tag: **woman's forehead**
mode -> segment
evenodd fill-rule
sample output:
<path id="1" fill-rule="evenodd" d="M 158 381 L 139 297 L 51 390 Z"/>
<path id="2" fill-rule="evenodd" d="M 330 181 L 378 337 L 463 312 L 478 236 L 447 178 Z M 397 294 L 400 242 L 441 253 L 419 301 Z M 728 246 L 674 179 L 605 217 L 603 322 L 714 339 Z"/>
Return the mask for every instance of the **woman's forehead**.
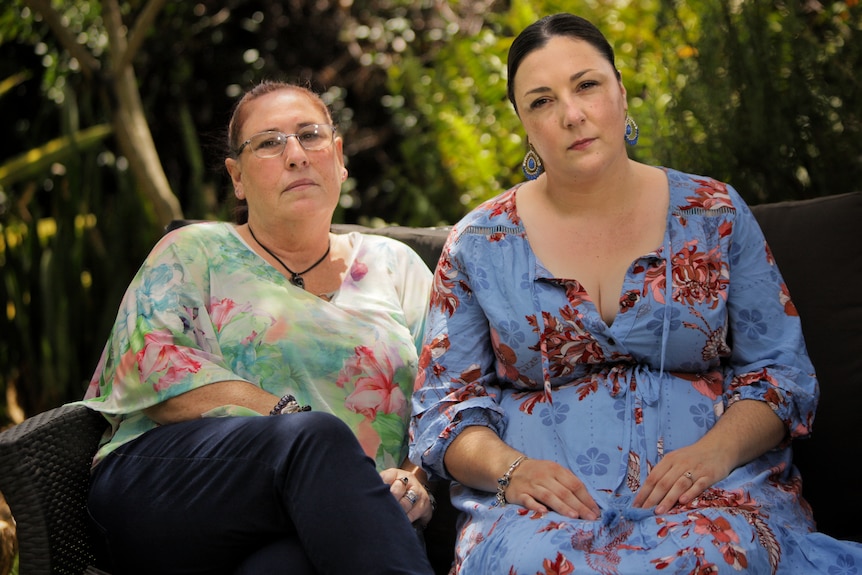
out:
<path id="1" fill-rule="evenodd" d="M 259 131 L 276 125 L 290 128 L 296 125 L 308 123 L 325 123 L 330 121 L 321 103 L 317 101 L 312 97 L 300 91 L 290 90 L 280 90 L 257 97 L 247 104 L 246 113 L 245 129 L 251 131 Z"/>

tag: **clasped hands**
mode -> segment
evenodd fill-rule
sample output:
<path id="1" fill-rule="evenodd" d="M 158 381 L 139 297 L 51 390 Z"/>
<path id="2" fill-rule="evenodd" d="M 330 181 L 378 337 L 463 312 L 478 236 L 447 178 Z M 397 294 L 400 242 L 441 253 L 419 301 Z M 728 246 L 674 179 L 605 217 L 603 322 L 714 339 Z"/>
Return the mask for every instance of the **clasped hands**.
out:
<path id="1" fill-rule="evenodd" d="M 386 484 L 390 485 L 390 491 L 407 515 L 411 523 L 425 527 L 431 519 L 435 505 L 431 495 L 422 482 L 412 472 L 397 468 L 390 468 L 380 472 L 380 476 Z"/>
<path id="2" fill-rule="evenodd" d="M 582 481 L 568 469 L 552 461 L 529 459 L 524 461 L 513 475 L 506 490 L 506 498 L 509 503 L 519 504 L 532 511 L 545 513 L 551 510 L 568 517 L 595 521 L 600 516 L 601 511 Z M 655 508 L 655 514 L 665 514 L 677 504 L 685 505 L 701 494 L 704 490 L 727 476 L 732 469 L 725 466 L 715 457 L 705 457 L 690 446 L 669 453 L 652 469 L 633 500 L 633 506 L 637 508 Z"/>

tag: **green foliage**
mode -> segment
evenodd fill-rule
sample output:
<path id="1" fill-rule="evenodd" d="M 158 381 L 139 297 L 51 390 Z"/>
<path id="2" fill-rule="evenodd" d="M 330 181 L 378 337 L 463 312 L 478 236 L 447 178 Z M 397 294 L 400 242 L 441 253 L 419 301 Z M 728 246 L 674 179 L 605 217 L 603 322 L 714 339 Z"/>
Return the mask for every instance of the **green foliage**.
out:
<path id="1" fill-rule="evenodd" d="M 680 59 L 676 73 L 669 83 L 679 88 L 668 110 L 670 120 L 668 138 L 661 142 L 658 154 L 677 167 L 710 175 L 733 183 L 751 203 L 804 198 L 852 191 L 862 175 L 862 158 L 860 154 L 862 99 L 857 75 L 862 57 L 862 7 L 856 2 L 811 3 L 763 2 L 743 2 L 731 4 L 716 0 L 706 0 L 686 5 L 697 13 L 697 20 L 678 9 L 674 19 L 669 19 L 660 36 L 670 39 L 686 36 L 692 57 Z"/>
<path id="2" fill-rule="evenodd" d="M 472 207 L 522 180 L 523 130 L 506 96 L 506 53 L 514 35 L 541 15 L 572 10 L 598 24 L 614 46 L 632 114 L 641 127 L 640 143 L 629 154 L 641 161 L 709 175 L 731 182 L 751 203 L 850 192 L 862 176 L 861 92 L 856 74 L 862 67 L 862 4 L 854 0 L 818 2 L 691 0 L 465 0 L 458 2 L 378 0 L 294 2 L 198 0 L 166 3 L 134 63 L 143 102 L 162 164 L 188 218 L 229 218 L 229 192 L 223 166 L 224 127 L 237 94 L 264 78 L 309 80 L 332 108 L 343 139 L 350 173 L 335 220 L 368 224 L 436 225 L 453 223 Z M 112 119 L 107 65 L 90 74 L 59 43 L 44 21 L 17 0 L 0 4 L 0 112 L 11 121 L 0 124 L 0 260 L 5 314 L 0 314 L 0 387 L 16 390 L 26 415 L 79 396 L 95 365 L 125 286 L 161 232 L 148 216 L 153 207 L 143 202 L 113 137 L 104 128 Z M 71 34 L 97 58 L 105 60 L 108 43 L 99 0 L 52 0 Z M 133 0 L 119 3 L 129 23 L 146 2 Z"/>

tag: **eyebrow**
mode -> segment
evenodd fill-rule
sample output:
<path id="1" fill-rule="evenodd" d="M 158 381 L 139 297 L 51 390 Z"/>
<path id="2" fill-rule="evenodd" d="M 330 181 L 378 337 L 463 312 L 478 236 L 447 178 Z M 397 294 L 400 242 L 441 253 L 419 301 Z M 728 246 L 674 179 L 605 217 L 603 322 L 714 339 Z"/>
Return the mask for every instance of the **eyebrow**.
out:
<path id="1" fill-rule="evenodd" d="M 525 97 L 530 95 L 543 93 L 547 92 L 551 90 L 549 87 L 541 86 L 530 90 L 524 93 Z M 593 71 L 594 69 L 587 68 L 570 76 L 569 81 L 574 82 L 578 80 L 582 77 L 589 72 Z"/>
<path id="2" fill-rule="evenodd" d="M 311 125 L 330 125 L 325 121 L 322 122 L 318 121 L 306 121 L 297 123 L 297 130 L 307 127 Z M 255 133 L 276 132 L 287 133 L 279 128 L 275 127 L 271 127 L 260 131 Z"/>

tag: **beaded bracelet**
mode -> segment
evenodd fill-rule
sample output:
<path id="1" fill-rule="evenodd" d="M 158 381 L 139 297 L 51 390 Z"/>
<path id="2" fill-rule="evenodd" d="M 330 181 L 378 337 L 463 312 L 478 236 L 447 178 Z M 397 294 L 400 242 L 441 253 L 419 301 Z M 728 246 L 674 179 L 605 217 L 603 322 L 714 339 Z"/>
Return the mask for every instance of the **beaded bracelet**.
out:
<path id="1" fill-rule="evenodd" d="M 506 505 L 507 501 L 505 496 L 505 492 L 510 482 L 513 473 L 522 462 L 529 458 L 523 455 L 515 460 L 510 466 L 504 475 L 497 480 L 498 486 L 496 496 L 496 501 L 495 505 L 501 507 Z"/>
<path id="2" fill-rule="evenodd" d="M 283 395 L 270 412 L 270 416 L 295 413 L 303 411 L 310 411 L 311 407 L 307 405 L 303 406 L 299 405 L 294 396 L 290 394 Z"/>

